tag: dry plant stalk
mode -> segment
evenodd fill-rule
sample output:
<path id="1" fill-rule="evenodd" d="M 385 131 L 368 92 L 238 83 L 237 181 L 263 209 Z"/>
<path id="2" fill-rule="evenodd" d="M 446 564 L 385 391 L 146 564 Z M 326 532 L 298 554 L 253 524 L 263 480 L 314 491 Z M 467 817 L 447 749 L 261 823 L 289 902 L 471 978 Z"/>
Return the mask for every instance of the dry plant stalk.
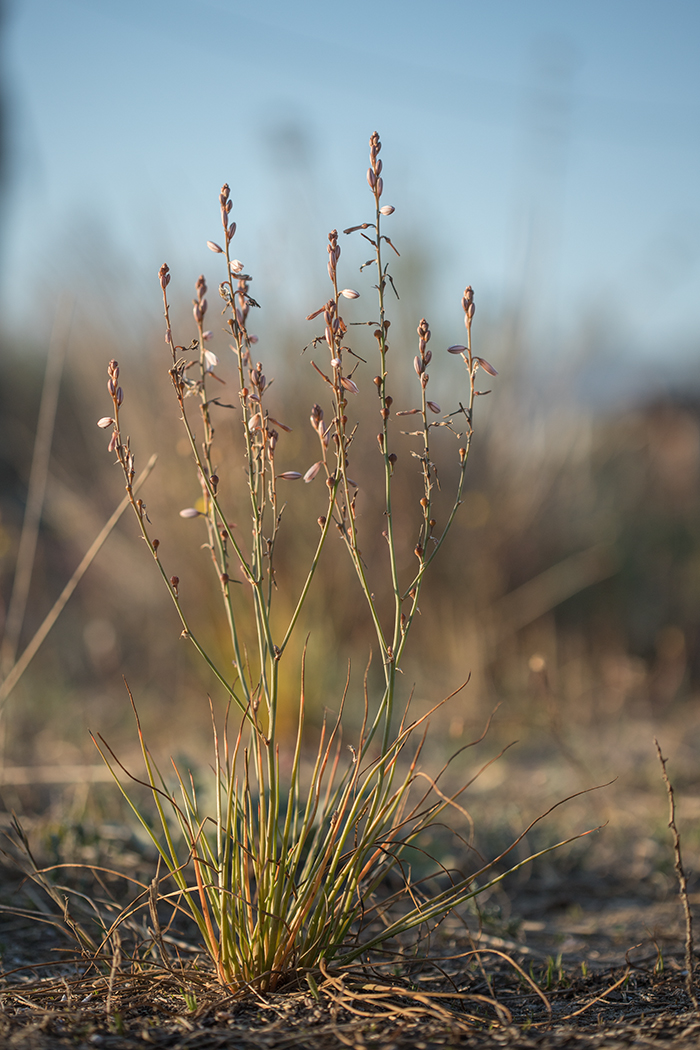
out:
<path id="1" fill-rule="evenodd" d="M 379 320 L 369 321 L 376 343 L 376 377 L 363 376 L 340 308 L 360 295 L 339 279 L 340 244 L 335 229 L 328 236 L 329 299 L 307 319 L 320 318 L 324 330 L 308 344 L 328 357 L 326 364 L 311 361 L 331 405 L 329 415 L 315 402 L 309 419 L 318 442 L 316 460 L 307 470 L 277 472 L 275 459 L 278 442 L 288 427 L 273 416 L 263 364 L 253 358 L 251 278 L 230 250 L 236 230 L 228 184 L 221 189 L 222 244 L 207 242 L 226 267 L 219 287 L 237 375 L 251 528 L 248 539 L 230 521 L 215 451 L 213 415 L 223 406 L 210 390 L 219 358 L 207 348 L 207 283 L 198 278 L 192 307 L 197 335 L 187 346 L 176 341 L 170 316 L 168 265 L 160 268 L 171 382 L 202 494 L 197 506 L 181 511 L 182 516 L 202 521 L 221 596 L 235 674 L 231 679 L 203 647 L 182 604 L 178 577 L 167 572 L 143 504 L 134 491 L 135 457 L 121 423 L 123 396 L 118 362 L 110 362 L 107 382 L 113 410 L 97 424 L 112 431 L 108 451 L 115 452 L 141 532 L 179 616 L 183 631 L 225 692 L 228 704 L 222 730 L 213 714 L 215 813 L 202 809 L 192 781 L 176 770 L 177 794 L 166 783 L 144 741 L 134 707 L 148 784 L 155 804 L 159 829 L 155 831 L 118 778 L 119 762 L 101 736 L 95 743 L 159 853 L 173 888 L 159 898 L 191 914 L 222 985 L 233 992 L 275 990 L 291 975 L 345 966 L 412 930 L 433 928 L 450 911 L 508 874 L 496 867 L 517 843 L 473 874 L 448 871 L 438 863 L 434 879 L 411 877 L 411 858 L 424 856 L 419 837 L 448 810 L 471 820 L 457 800 L 468 785 L 450 796 L 437 786 L 449 763 L 432 779 L 418 769 L 428 715 L 411 722 L 396 713 L 398 678 L 426 572 L 448 535 L 461 502 L 480 371 L 494 377 L 496 369 L 472 351 L 474 292 L 468 286 L 461 301 L 467 341 L 446 348 L 463 362 L 464 392 L 456 410 L 446 415 L 427 395 L 432 354 L 428 321 L 420 320 L 414 365 L 419 406 L 400 414 L 416 417 L 417 429 L 410 435 L 423 484 L 411 567 L 401 563 L 391 496 L 397 479 L 393 404 L 385 297 L 392 280 L 385 257 L 388 250 L 398 253 L 382 226 L 395 209 L 385 204 L 380 139 L 372 136 L 367 178 L 374 207 L 372 219 L 343 231 L 369 241 L 376 282 Z M 362 726 L 346 760 L 340 745 L 342 712 L 350 686 L 349 675 L 335 724 L 324 724 L 310 776 L 302 765 L 306 681 L 302 657 L 297 733 L 288 777 L 281 779 L 277 718 L 281 699 L 280 670 L 331 530 L 339 534 L 353 566 L 381 654 L 383 685 L 379 696 L 372 699 L 365 674 Z M 374 597 L 382 582 L 369 581 L 359 542 L 358 489 L 348 470 L 356 426 L 349 418 L 352 400 L 373 387 L 382 422 L 377 438 L 381 466 L 388 582 L 394 609 L 387 619 Z M 311 482 L 325 480 L 327 507 L 318 519 L 319 537 L 305 578 L 285 624 L 274 610 L 277 588 L 275 561 L 283 510 L 279 488 L 290 481 Z M 437 474 L 430 441 L 439 426 L 456 437 L 457 484 L 444 525 L 438 528 L 434 502 Z M 398 760 L 420 726 L 424 732 L 407 764 Z M 230 709 L 238 708 L 239 726 L 229 735 Z"/>
<path id="2" fill-rule="evenodd" d="M 679 894 L 684 912 L 686 934 L 685 939 L 685 962 L 686 976 L 685 980 L 687 993 L 695 1010 L 699 1008 L 698 999 L 694 989 L 693 972 L 693 957 L 694 951 L 692 917 L 688 893 L 687 880 L 682 860 L 681 841 L 675 818 L 675 803 L 674 790 L 666 769 L 666 760 L 663 756 L 658 740 L 654 737 L 654 742 L 662 771 L 662 776 L 667 792 L 669 803 L 669 819 L 668 826 L 672 833 L 674 846 L 675 868 L 678 880 Z"/>

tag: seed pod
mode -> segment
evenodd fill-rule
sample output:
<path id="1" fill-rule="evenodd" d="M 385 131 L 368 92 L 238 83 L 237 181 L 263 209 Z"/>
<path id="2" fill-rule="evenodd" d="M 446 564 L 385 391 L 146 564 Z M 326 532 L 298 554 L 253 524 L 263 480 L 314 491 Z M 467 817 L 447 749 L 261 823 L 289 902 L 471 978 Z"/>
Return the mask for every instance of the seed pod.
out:
<path id="1" fill-rule="evenodd" d="M 395 453 L 391 453 L 388 457 L 389 462 L 391 463 L 392 467 L 394 466 L 397 460 L 397 456 Z"/>

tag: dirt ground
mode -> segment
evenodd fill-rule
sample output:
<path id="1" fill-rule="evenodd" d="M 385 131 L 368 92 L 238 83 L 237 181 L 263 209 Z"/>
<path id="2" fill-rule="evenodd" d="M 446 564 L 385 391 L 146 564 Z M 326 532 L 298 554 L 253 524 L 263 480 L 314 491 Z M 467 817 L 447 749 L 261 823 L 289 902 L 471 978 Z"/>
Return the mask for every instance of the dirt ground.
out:
<path id="1" fill-rule="evenodd" d="M 0 1046 L 45 1050 L 57 1048 L 213 1048 L 327 1050 L 343 1047 L 430 1050 L 434 1047 L 577 1048 L 688 1048 L 700 1045 L 700 1018 L 687 993 L 684 963 L 685 926 L 674 869 L 666 797 L 647 727 L 641 727 L 638 751 L 627 741 L 626 762 L 611 787 L 577 797 L 535 828 L 522 846 L 526 853 L 588 828 L 603 828 L 523 869 L 480 898 L 479 911 L 449 916 L 431 936 L 427 961 L 417 958 L 388 966 L 381 959 L 351 972 L 302 977 L 275 994 L 234 999 L 213 982 L 210 969 L 185 930 L 173 946 L 175 965 L 169 973 L 156 959 L 151 970 L 135 973 L 126 946 L 120 964 L 99 968 L 75 952 L 75 942 L 60 931 L 60 909 L 7 860 L 0 870 Z M 477 828 L 489 828 L 477 844 L 490 856 L 547 801 L 580 790 L 581 771 L 564 756 L 533 762 L 525 755 L 489 768 L 469 806 Z M 43 834 L 59 861 L 71 857 L 124 870 L 124 865 L 149 866 L 128 834 L 111 827 L 92 840 L 82 825 L 59 826 Z M 676 776 L 692 911 L 700 905 L 700 840 L 696 833 L 700 804 L 694 768 L 695 740 L 683 760 L 682 742 L 688 740 L 687 720 L 670 739 L 669 750 L 679 757 L 670 772 Z M 74 875 L 73 890 L 91 895 L 86 877 Z M 68 811 L 64 798 L 54 812 Z"/>
<path id="2" fill-rule="evenodd" d="M 700 1020 L 687 996 L 683 966 L 684 928 L 677 896 L 660 894 L 653 880 L 599 878 L 569 873 L 556 879 L 551 870 L 534 875 L 521 890 L 514 886 L 505 907 L 486 909 L 476 927 L 448 918 L 430 950 L 435 962 L 411 963 L 389 977 L 381 965 L 294 986 L 278 994 L 234 1000 L 209 980 L 206 963 L 181 945 L 185 968 L 178 977 L 155 967 L 151 975 L 101 971 L 77 955 L 68 938 L 36 917 L 5 912 L 0 928 L 4 972 L 1 985 L 0 1046 L 33 1048 L 134 1048 L 149 1045 L 162 1048 L 304 1048 L 322 1050 L 344 1046 L 393 1048 L 476 1047 L 551 1048 L 694 1047 L 700 1043 Z M 51 910 L 37 889 L 7 867 L 3 872 L 3 904 L 12 909 L 26 909 L 46 918 Z"/>

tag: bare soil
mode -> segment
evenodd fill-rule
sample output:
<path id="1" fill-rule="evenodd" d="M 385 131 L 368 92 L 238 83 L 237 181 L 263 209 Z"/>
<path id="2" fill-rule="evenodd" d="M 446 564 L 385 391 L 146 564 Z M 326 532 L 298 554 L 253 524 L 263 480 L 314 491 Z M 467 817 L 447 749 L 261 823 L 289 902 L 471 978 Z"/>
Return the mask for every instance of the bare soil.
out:
<path id="1" fill-rule="evenodd" d="M 700 1019 L 688 998 L 683 967 L 684 930 L 678 897 L 661 893 L 653 879 L 595 877 L 589 873 L 539 874 L 502 896 L 501 905 L 464 924 L 450 917 L 443 925 L 430 949 L 434 962 L 416 962 L 396 967 L 369 967 L 307 983 L 305 979 L 275 994 L 232 999 L 210 979 L 207 963 L 182 944 L 179 956 L 183 968 L 178 975 L 159 968 L 138 975 L 123 964 L 110 974 L 91 965 L 56 927 L 38 920 L 57 913 L 14 869 L 2 871 L 3 902 L 7 907 L 32 910 L 34 917 L 4 912 L 0 926 L 3 972 L 1 988 L 0 1046 L 37 1049 L 70 1048 L 214 1048 L 323 1050 L 342 1047 L 429 1050 L 434 1047 L 579 1048 L 694 1047 L 700 1044 Z"/>

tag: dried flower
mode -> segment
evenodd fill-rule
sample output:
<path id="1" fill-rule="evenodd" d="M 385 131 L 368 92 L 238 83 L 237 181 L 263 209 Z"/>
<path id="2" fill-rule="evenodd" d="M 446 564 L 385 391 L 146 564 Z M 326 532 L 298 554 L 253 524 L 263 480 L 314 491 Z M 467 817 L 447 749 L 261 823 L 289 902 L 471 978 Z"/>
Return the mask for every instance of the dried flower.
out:
<path id="1" fill-rule="evenodd" d="M 213 368 L 218 366 L 219 360 L 216 354 L 209 350 L 205 350 L 203 355 L 206 363 L 206 371 L 210 372 Z M 206 339 L 206 332 L 205 337 Z"/>
<path id="2" fill-rule="evenodd" d="M 237 274 L 243 271 L 244 265 L 239 259 L 235 259 L 230 261 L 230 269 L 232 273 Z"/>

